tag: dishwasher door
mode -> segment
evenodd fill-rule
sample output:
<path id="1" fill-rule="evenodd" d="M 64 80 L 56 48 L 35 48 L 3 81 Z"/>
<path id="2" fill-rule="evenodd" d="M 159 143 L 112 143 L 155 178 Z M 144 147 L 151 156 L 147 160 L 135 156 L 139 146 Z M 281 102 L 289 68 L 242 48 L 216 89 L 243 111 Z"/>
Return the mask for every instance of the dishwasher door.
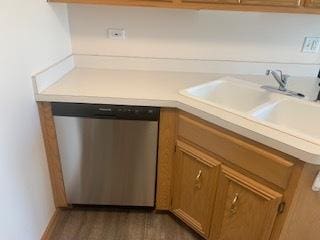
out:
<path id="1" fill-rule="evenodd" d="M 155 200 L 156 167 L 157 161 L 158 121 L 124 120 L 99 119 L 76 117 L 54 116 L 55 123 L 62 166 L 63 175 L 68 203 L 77 204 L 112 205 L 135 206 L 146 206 L 153 207 Z"/>

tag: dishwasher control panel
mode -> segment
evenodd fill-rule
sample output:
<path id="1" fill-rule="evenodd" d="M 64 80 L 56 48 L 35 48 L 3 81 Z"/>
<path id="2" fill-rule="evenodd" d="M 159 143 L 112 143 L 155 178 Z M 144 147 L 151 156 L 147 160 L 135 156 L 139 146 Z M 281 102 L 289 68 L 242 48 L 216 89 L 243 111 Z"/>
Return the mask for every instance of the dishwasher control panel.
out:
<path id="1" fill-rule="evenodd" d="M 156 107 L 140 106 L 114 105 L 94 104 L 70 103 L 63 103 L 53 102 L 52 105 L 52 109 L 53 115 L 58 116 L 88 117 L 90 118 L 105 119 L 114 119 L 133 120 L 137 120 L 158 121 L 160 114 L 160 108 Z"/>

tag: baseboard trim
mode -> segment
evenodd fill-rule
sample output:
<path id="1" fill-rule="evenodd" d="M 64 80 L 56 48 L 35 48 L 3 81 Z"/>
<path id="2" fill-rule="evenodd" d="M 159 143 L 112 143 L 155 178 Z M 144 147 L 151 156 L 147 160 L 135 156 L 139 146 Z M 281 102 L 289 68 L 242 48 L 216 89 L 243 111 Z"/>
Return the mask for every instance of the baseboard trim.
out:
<path id="1" fill-rule="evenodd" d="M 60 209 L 56 209 L 47 226 L 41 238 L 41 240 L 50 240 L 52 236 L 53 231 L 55 227 L 58 222 L 58 216 L 60 211 L 61 211 Z"/>

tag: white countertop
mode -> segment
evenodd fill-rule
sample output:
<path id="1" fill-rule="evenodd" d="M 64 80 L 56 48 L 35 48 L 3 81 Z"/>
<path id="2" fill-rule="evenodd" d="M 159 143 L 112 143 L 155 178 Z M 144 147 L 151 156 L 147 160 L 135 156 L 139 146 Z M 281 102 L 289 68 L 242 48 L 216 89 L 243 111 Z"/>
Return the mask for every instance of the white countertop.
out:
<path id="1" fill-rule="evenodd" d="M 64 102 L 93 103 L 154 106 L 163 107 L 175 107 L 195 115 L 201 118 L 261 143 L 294 156 L 306 162 L 316 164 L 320 164 L 320 144 L 313 143 L 247 119 L 219 108 L 197 101 L 179 94 L 180 90 L 206 82 L 215 80 L 227 75 L 224 74 L 172 72 L 158 71 L 116 70 L 81 68 L 75 68 L 59 80 L 36 94 L 36 101 Z M 315 97 L 315 90 L 313 85 L 306 86 L 305 82 L 292 79 L 290 89 L 299 91 L 305 94 L 311 98 Z M 275 81 L 270 80 L 264 76 L 238 76 L 232 75 L 241 79 L 255 82 L 261 84 L 276 85 Z"/>

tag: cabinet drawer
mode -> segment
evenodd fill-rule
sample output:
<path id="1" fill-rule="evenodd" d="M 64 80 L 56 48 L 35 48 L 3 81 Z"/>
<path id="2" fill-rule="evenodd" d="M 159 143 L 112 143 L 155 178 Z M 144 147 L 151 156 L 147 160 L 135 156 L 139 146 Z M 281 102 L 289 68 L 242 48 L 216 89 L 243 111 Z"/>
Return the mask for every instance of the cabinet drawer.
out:
<path id="1" fill-rule="evenodd" d="M 279 155 L 274 151 L 268 150 L 252 143 L 240 136 L 236 136 L 212 124 L 207 123 L 188 114 L 180 113 L 178 119 L 178 137 L 183 138 L 209 151 L 222 157 L 226 160 L 280 187 L 284 189 L 286 188 L 293 169 L 294 163 L 285 159 L 283 155 L 279 153 Z"/>

